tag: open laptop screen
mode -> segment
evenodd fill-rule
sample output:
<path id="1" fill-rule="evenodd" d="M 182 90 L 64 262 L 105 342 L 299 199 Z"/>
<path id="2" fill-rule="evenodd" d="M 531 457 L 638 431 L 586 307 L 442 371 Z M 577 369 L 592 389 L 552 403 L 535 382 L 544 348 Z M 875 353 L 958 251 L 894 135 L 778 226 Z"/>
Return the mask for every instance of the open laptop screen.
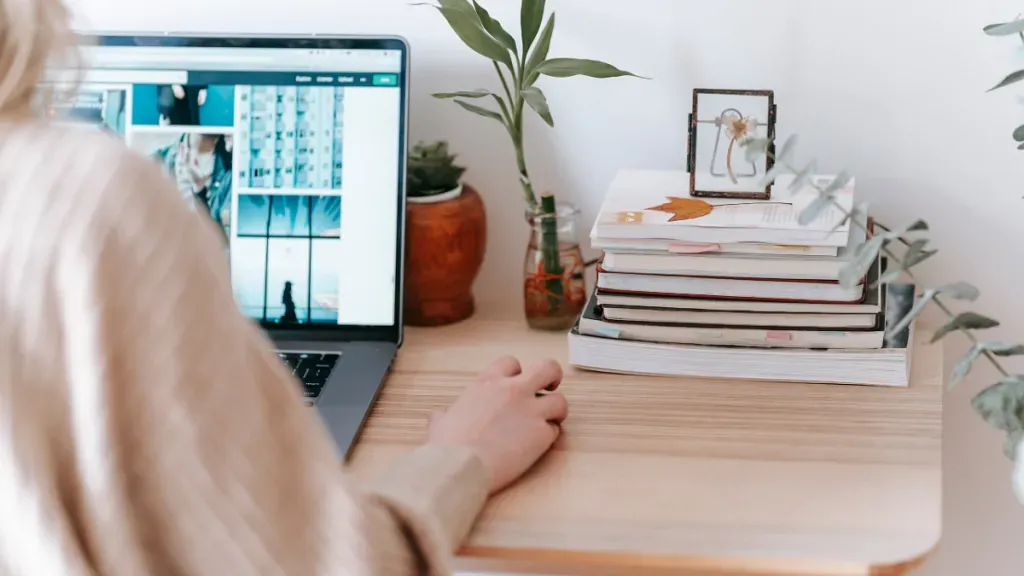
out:
<path id="1" fill-rule="evenodd" d="M 196 46 L 145 45 L 114 37 L 86 49 L 87 74 L 77 98 L 52 113 L 86 127 L 111 131 L 124 138 L 130 147 L 160 163 L 188 205 L 209 215 L 223 229 L 229 250 L 232 283 L 238 305 L 243 313 L 269 327 L 336 326 L 393 326 L 397 321 L 404 131 L 405 52 L 401 46 L 366 49 L 355 48 Z"/>

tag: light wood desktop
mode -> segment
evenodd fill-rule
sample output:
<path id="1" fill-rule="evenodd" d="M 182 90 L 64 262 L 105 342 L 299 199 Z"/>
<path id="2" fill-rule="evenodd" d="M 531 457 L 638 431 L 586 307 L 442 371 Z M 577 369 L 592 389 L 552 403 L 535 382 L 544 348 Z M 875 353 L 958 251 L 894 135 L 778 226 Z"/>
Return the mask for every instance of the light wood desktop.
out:
<path id="1" fill-rule="evenodd" d="M 894 575 L 907 573 L 935 547 L 941 533 L 941 468 L 942 350 L 917 341 L 910 389 L 645 377 L 589 373 L 568 368 L 561 389 L 569 399 L 571 412 L 558 445 L 521 483 L 492 499 L 460 554 L 459 566 L 465 570 L 549 574 L 625 575 L 658 574 Z M 566 362 L 566 335 L 531 332 L 513 310 L 504 315 L 485 312 L 462 324 L 438 329 L 408 329 L 407 341 L 351 462 L 356 476 L 366 479 L 424 439 L 428 413 L 448 405 L 477 373 L 502 354 L 516 355 L 525 365 L 550 357 Z"/>

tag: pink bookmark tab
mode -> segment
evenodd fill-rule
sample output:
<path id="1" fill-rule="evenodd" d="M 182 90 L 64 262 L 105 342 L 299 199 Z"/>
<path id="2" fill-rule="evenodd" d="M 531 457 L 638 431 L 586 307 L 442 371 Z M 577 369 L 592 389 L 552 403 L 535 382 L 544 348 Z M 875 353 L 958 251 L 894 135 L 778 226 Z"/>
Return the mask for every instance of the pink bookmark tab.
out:
<path id="1" fill-rule="evenodd" d="M 671 243 L 668 249 L 670 253 L 687 254 L 696 254 L 721 251 L 721 246 L 718 244 L 702 244 L 680 243 Z"/>
<path id="2" fill-rule="evenodd" d="M 792 333 L 787 332 L 775 331 L 770 331 L 766 333 L 766 340 L 788 341 L 792 341 L 793 337 Z"/>

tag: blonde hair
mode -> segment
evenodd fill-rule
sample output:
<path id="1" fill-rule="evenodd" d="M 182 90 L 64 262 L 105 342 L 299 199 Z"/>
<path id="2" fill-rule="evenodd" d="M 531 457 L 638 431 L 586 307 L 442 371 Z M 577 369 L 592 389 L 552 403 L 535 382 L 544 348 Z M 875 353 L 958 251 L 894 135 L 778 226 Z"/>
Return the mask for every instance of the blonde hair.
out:
<path id="1" fill-rule="evenodd" d="M 79 65 L 79 58 L 76 37 L 70 26 L 70 14 L 62 0 L 0 0 L 0 116 L 18 115 L 30 112 L 40 84 L 44 80 L 47 67 L 53 65 L 75 68 Z"/>

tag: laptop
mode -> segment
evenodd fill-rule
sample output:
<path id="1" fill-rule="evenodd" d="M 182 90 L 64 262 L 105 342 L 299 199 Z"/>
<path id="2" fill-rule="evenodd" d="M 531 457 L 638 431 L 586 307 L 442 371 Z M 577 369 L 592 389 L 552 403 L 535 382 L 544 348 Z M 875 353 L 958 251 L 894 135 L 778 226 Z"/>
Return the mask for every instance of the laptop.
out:
<path id="1" fill-rule="evenodd" d="M 213 219 L 224 232 L 234 293 L 241 312 L 267 330 L 281 358 L 303 384 L 302 393 L 326 423 L 342 456 L 348 457 L 402 342 L 402 277 L 408 108 L 408 48 L 404 39 L 388 37 L 220 37 L 169 35 L 105 35 L 90 38 L 85 52 L 86 72 L 76 99 L 54 104 L 52 114 L 81 128 L 107 131 L 125 139 L 128 146 L 160 163 L 178 187 L 183 202 Z"/>

